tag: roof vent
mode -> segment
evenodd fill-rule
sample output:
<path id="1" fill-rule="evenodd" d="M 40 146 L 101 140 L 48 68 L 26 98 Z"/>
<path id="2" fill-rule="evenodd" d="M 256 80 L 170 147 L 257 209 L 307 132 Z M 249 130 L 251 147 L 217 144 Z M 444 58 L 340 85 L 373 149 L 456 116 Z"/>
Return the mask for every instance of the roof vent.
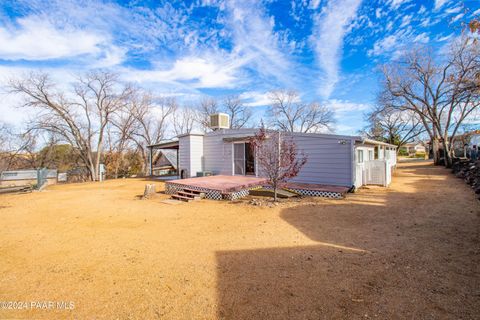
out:
<path id="1" fill-rule="evenodd" d="M 222 113 L 216 113 L 218 114 L 214 114 L 210 115 L 210 128 L 214 130 L 223 129 L 228 129 L 230 128 L 229 119 L 229 115 Z"/>

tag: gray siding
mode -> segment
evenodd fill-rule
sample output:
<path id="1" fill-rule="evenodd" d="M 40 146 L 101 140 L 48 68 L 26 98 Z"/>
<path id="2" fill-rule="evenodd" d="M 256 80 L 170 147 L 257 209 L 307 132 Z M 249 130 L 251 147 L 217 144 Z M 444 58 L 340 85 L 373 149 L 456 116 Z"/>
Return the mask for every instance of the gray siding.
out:
<path id="1" fill-rule="evenodd" d="M 190 141 L 189 136 L 185 136 L 180 138 L 179 139 L 179 173 L 183 170 L 187 170 L 188 172 L 189 177 L 190 175 L 190 169 L 189 171 L 190 163 Z"/>
<path id="2" fill-rule="evenodd" d="M 353 184 L 352 151 L 351 137 L 331 135 L 299 134 L 294 134 L 293 138 L 299 150 L 304 152 L 309 159 L 297 177 L 293 178 L 292 181 L 302 183 L 328 184 L 329 185 L 350 186 Z M 204 150 L 204 170 L 211 171 L 215 174 L 233 175 L 232 162 L 232 142 L 225 142 L 223 138 L 242 137 L 255 134 L 256 130 L 244 130 L 233 130 L 213 132 L 205 135 L 203 144 Z M 339 143 L 341 139 L 346 141 L 344 144 Z M 259 173 L 261 176 L 261 169 Z"/>
<path id="3" fill-rule="evenodd" d="M 195 135 L 189 135 L 187 136 L 183 136 L 179 138 L 179 164 L 180 170 L 187 170 L 187 177 L 195 177 L 198 171 L 203 171 L 203 136 Z"/>
<path id="4" fill-rule="evenodd" d="M 298 176 L 292 179 L 293 182 L 333 185 L 346 186 L 351 186 L 353 182 L 352 173 L 352 145 L 350 140 L 346 140 L 346 143 L 342 144 L 337 136 L 328 137 L 324 135 L 308 135 L 294 134 L 293 137 L 299 151 L 303 151 L 307 157 L 307 162 L 301 170 Z"/>
<path id="5" fill-rule="evenodd" d="M 197 173 L 204 170 L 203 167 L 204 150 L 203 145 L 203 141 L 204 137 L 202 136 L 190 136 L 190 157 L 191 161 L 190 166 L 190 176 L 195 177 Z"/>
<path id="6" fill-rule="evenodd" d="M 204 138 L 204 165 L 205 171 L 211 171 L 215 174 L 233 175 L 233 146 L 233 142 L 225 142 L 223 138 L 240 137 L 248 135 L 253 135 L 257 130 L 243 130 L 229 130 L 225 131 L 221 130 L 207 134 Z"/>

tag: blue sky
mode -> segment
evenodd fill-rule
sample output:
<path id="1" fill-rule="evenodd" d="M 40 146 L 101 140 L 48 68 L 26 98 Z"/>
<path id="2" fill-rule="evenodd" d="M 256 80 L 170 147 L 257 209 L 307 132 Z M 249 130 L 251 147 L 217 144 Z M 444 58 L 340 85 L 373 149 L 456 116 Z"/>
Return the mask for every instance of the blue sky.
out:
<path id="1" fill-rule="evenodd" d="M 429 44 L 441 51 L 461 30 L 461 23 L 480 13 L 480 1 L 436 0 L 380 0 L 218 1 L 214 0 L 194 1 L 51 1 L 31 0 L 19 1 L 1 0 L 0 5 L 0 80 L 36 69 L 48 72 L 59 82 L 68 83 L 76 73 L 98 68 L 110 69 L 120 73 L 126 81 L 136 82 L 160 95 L 177 97 L 180 101 L 189 104 L 207 95 L 220 98 L 226 95 L 238 94 L 259 117 L 264 113 L 269 90 L 283 88 L 297 90 L 305 101 L 319 101 L 336 112 L 335 132 L 345 134 L 356 134 L 363 126 L 363 113 L 373 106 L 378 88 L 377 65 L 399 57 L 407 47 Z M 2 93 L 2 120 L 18 124 L 26 116 L 14 107 L 19 99 Z"/>

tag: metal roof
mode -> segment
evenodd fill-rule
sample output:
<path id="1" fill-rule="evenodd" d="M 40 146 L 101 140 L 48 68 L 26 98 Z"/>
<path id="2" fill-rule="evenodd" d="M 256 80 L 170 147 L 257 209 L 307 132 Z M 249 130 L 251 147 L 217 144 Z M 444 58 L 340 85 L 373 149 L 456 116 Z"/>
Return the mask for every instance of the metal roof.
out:
<path id="1" fill-rule="evenodd" d="M 166 140 L 155 144 L 149 145 L 148 144 L 147 148 L 156 149 L 178 149 L 179 145 L 179 141 L 177 140 Z"/>
<path id="2" fill-rule="evenodd" d="M 397 148 L 397 146 L 392 144 L 390 144 L 383 142 L 371 139 L 364 138 L 360 138 L 360 139 L 356 141 L 358 141 L 365 144 L 365 143 L 370 144 L 380 145 L 385 146 Z"/>
<path id="3" fill-rule="evenodd" d="M 163 150 L 159 150 L 165 157 L 176 170 L 177 168 L 177 151 L 172 149 L 161 149 Z"/>

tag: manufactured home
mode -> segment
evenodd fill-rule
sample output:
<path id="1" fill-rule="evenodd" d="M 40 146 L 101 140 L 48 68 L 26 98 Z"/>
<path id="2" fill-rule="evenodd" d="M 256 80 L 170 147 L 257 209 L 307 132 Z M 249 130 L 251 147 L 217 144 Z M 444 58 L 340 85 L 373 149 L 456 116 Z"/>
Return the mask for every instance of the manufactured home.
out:
<path id="1" fill-rule="evenodd" d="M 338 195 L 338 192 L 329 193 L 328 190 L 353 190 L 367 184 L 374 184 L 388 186 L 391 180 L 392 170 L 396 164 L 396 146 L 355 136 L 309 133 L 282 133 L 286 137 L 290 137 L 296 145 L 298 150 L 307 156 L 307 163 L 303 166 L 298 175 L 289 181 L 293 188 L 308 195 Z M 265 184 L 265 180 L 255 158 L 255 152 L 249 145 L 249 141 L 260 129 L 239 129 L 217 128 L 213 131 L 203 134 L 192 133 L 178 136 L 175 140 L 156 144 L 148 147 L 153 155 L 156 150 L 173 149 L 177 152 L 179 180 L 169 182 L 166 188 L 173 188 L 177 184 L 193 186 L 201 189 L 201 181 L 213 181 L 217 179 L 219 184 L 224 185 L 237 180 L 243 188 L 238 196 L 244 195 L 246 190 L 254 184 Z M 224 197 L 218 194 L 229 190 L 222 189 L 213 198 Z M 227 196 L 227 198 L 237 198 L 236 194 Z"/>

